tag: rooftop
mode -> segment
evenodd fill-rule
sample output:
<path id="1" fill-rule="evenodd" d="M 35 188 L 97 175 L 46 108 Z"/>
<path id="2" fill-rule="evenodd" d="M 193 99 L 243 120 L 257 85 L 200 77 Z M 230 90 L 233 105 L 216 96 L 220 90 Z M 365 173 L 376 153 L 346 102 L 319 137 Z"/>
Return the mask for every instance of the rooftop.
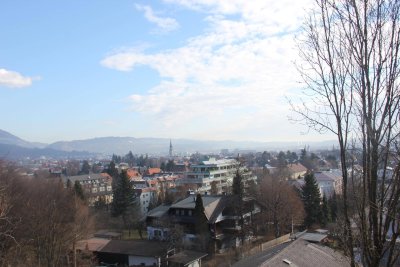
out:
<path id="1" fill-rule="evenodd" d="M 259 266 L 266 267 L 277 267 L 281 266 L 286 267 L 288 266 L 288 261 L 290 266 L 307 267 L 314 267 L 318 266 L 329 267 L 346 267 L 350 266 L 349 260 L 345 256 L 338 252 L 328 247 L 316 244 L 311 243 L 305 240 L 300 238 L 293 242 L 279 253 L 272 258 L 268 260 Z"/>
<path id="2" fill-rule="evenodd" d="M 166 248 L 164 243 L 145 240 L 110 240 L 99 252 L 106 253 L 111 253 L 129 255 L 141 256 L 146 257 L 155 257 L 164 255 L 166 252 Z"/>
<path id="3" fill-rule="evenodd" d="M 168 256 L 168 261 L 171 262 L 182 264 L 186 265 L 194 261 L 202 258 L 206 256 L 207 256 L 207 254 L 202 252 L 193 251 L 187 250 L 183 250 L 185 251 L 182 251 L 169 257 Z"/>

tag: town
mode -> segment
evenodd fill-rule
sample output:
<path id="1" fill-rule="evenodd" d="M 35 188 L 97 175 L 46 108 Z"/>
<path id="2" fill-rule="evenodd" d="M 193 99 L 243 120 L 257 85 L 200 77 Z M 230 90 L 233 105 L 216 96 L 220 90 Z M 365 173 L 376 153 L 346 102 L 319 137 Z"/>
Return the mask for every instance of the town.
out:
<path id="1" fill-rule="evenodd" d="M 151 267 L 281 267 L 400 267 L 400 0 L 197 0 L 5 1 L 0 6 L 0 267 Z"/>
<path id="2" fill-rule="evenodd" d="M 26 251 L 41 253 L 42 261 L 54 262 L 58 265 L 95 266 L 250 266 L 252 261 L 269 266 L 274 266 L 279 258 L 300 262 L 304 260 L 324 262 L 330 266 L 347 266 L 345 255 L 339 250 L 340 233 L 337 229 L 343 178 L 338 160 L 338 150 L 334 148 L 315 151 L 305 147 L 296 151 L 243 151 L 223 149 L 219 153 L 209 154 L 195 153 L 189 156 L 178 156 L 171 141 L 165 147 L 165 156 L 138 155 L 130 151 L 124 155 L 116 155 L 103 159 L 54 159 L 43 157 L 33 159 L 25 158 L 12 165 L 19 178 L 8 183 L 27 183 L 36 188 L 37 180 L 62 191 L 61 195 L 71 192 L 70 201 L 76 206 L 71 211 L 72 221 L 41 221 L 40 228 L 30 229 L 43 237 L 43 244 L 30 244 Z M 41 216 L 57 220 L 57 213 L 65 210 L 36 210 L 31 216 Z M 73 223 L 71 231 L 64 239 L 57 236 L 65 225 Z M 42 208 L 30 196 L 27 201 L 31 211 Z M 47 231 L 47 222 L 62 229 L 52 232 Z M 30 235 L 28 231 L 16 241 L 23 244 Z M 63 201 L 56 203 L 57 198 L 53 200 L 56 209 L 65 209 Z M 20 255 L 22 261 L 29 261 L 28 255 Z M 271 255 L 260 261 L 258 254 Z M 286 248 L 280 253 L 275 251 L 277 246 Z M 55 238 L 61 243 L 46 243 Z M 355 161 L 354 170 L 362 168 Z M 14 231 L 26 226 L 22 224 L 15 227 Z M 10 197 L 11 203 L 21 200 Z M 3 176 L 9 175 L 4 168 Z M 8 165 L 3 161 L 2 168 Z"/>

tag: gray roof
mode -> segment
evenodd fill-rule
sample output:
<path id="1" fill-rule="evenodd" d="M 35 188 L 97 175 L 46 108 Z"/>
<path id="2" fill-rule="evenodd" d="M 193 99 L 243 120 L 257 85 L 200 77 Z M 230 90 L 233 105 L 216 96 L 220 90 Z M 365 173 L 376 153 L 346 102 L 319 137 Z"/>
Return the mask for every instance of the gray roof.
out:
<path id="1" fill-rule="evenodd" d="M 300 238 L 306 240 L 310 242 L 320 242 L 328 236 L 326 234 L 314 233 L 306 233 L 302 235 L 301 234 Z"/>
<path id="2" fill-rule="evenodd" d="M 69 180 L 73 183 L 76 181 L 81 181 L 98 180 L 107 179 L 107 177 L 100 173 L 91 173 L 90 174 L 71 176 L 63 176 L 63 178 L 61 178 L 65 181 L 63 182 L 67 182 Z"/>
<path id="3" fill-rule="evenodd" d="M 316 180 L 317 181 L 335 181 L 339 179 L 342 179 L 342 175 L 340 171 L 338 170 L 332 170 L 330 171 L 326 171 L 316 172 L 315 171 L 314 176 Z"/>
<path id="4" fill-rule="evenodd" d="M 163 256 L 166 252 L 167 248 L 167 244 L 162 242 L 151 241 L 145 240 L 111 240 L 98 252 L 107 253 L 130 255 L 148 257 L 158 257 Z"/>
<path id="5" fill-rule="evenodd" d="M 265 267 L 286 267 L 289 265 L 283 261 L 285 260 L 291 262 L 290 266 L 305 267 L 315 267 L 319 266 L 328 267 L 346 267 L 350 266 L 349 260 L 345 256 L 338 252 L 328 247 L 312 243 L 300 238 L 295 241 L 272 258 L 261 264 L 260 266 Z"/>
<path id="6" fill-rule="evenodd" d="M 208 255 L 206 253 L 188 250 L 184 250 L 167 258 L 168 261 L 171 262 L 178 263 L 186 265 L 196 260 L 198 260 Z"/>
<path id="7" fill-rule="evenodd" d="M 170 207 L 170 205 L 162 205 L 158 206 L 148 212 L 147 215 L 149 217 L 159 218 L 165 215 L 168 211 Z"/>

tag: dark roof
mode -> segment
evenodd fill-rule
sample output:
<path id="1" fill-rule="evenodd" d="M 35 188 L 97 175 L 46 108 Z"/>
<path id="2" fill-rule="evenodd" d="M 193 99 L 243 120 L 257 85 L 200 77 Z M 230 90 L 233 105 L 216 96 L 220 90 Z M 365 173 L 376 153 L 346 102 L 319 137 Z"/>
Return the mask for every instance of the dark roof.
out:
<path id="1" fill-rule="evenodd" d="M 161 205 L 159 206 L 158 206 L 148 212 L 147 217 L 158 218 L 160 218 L 167 214 L 170 207 L 170 205 Z"/>
<path id="2" fill-rule="evenodd" d="M 185 265 L 190 263 L 194 261 L 202 258 L 208 255 L 206 253 L 188 250 L 184 250 L 184 251 L 178 253 L 171 256 L 167 258 L 167 261 L 177 263 L 183 264 Z"/>
<path id="3" fill-rule="evenodd" d="M 111 240 L 108 244 L 103 247 L 99 252 L 104 253 L 111 253 L 118 254 L 131 255 L 149 257 L 156 257 L 163 256 L 166 252 L 166 248 L 164 243 L 154 241 L 142 240 Z"/>
<path id="4" fill-rule="evenodd" d="M 226 207 L 231 206 L 234 201 L 235 196 L 227 195 L 214 196 L 208 195 L 202 195 L 202 198 L 205 214 L 210 224 L 211 223 L 215 223 L 219 216 Z M 195 209 L 195 202 L 196 196 L 192 195 L 172 205 L 171 204 L 171 208 L 182 209 Z"/>

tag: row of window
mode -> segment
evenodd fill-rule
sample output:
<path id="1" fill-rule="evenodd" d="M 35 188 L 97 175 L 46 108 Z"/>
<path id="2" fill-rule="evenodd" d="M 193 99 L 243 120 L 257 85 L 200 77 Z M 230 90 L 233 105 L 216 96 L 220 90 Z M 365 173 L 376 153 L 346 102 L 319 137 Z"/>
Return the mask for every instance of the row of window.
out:
<path id="1" fill-rule="evenodd" d="M 178 216 L 192 216 L 192 210 L 180 209 L 176 209 L 175 211 L 175 215 Z"/>

